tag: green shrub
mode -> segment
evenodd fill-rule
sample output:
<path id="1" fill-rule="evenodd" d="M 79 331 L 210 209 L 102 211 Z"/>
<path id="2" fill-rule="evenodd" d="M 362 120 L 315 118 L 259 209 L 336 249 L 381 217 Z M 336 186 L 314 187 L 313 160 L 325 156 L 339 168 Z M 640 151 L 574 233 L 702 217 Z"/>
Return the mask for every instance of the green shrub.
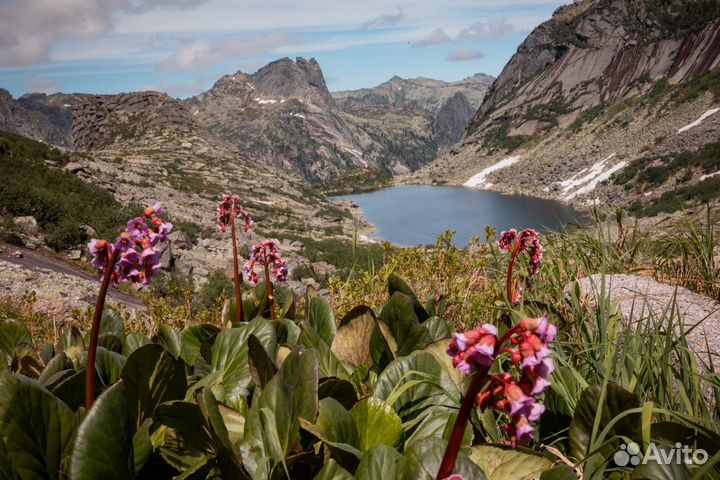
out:
<path id="1" fill-rule="evenodd" d="M 63 164 L 68 161 L 66 156 L 40 143 L 0 131 L 0 144 L 4 145 L 0 159 L 0 209 L 14 216 L 35 216 L 42 232 L 46 233 L 54 248 L 68 248 L 85 241 L 86 237 L 80 226 L 87 225 L 93 228 L 101 238 L 113 238 L 119 233 L 119 228 L 130 215 L 114 197 L 107 191 L 84 181 L 71 174 L 45 165 L 45 159 L 53 159 Z"/>
<path id="2" fill-rule="evenodd" d="M 198 294 L 198 299 L 202 305 L 208 307 L 213 306 L 217 299 L 224 296 L 228 298 L 234 295 L 234 287 L 233 283 L 222 270 L 216 270 L 209 275 L 206 282 L 201 288 Z"/>

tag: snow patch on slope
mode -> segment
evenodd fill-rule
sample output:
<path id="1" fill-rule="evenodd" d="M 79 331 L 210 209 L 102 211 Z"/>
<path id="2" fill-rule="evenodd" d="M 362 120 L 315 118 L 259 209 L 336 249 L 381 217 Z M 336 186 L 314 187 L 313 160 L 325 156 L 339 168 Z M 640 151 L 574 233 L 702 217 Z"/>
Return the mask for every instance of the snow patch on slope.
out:
<path id="1" fill-rule="evenodd" d="M 495 164 L 482 170 L 473 176 L 464 183 L 464 186 L 469 187 L 483 187 L 487 188 L 493 185 L 492 183 L 486 184 L 485 181 L 489 174 L 508 167 L 516 163 L 520 160 L 521 156 L 512 156 L 506 158 Z"/>
<path id="2" fill-rule="evenodd" d="M 714 108 L 707 111 L 701 115 L 698 119 L 691 123 L 679 129 L 677 133 L 679 134 L 691 129 L 699 125 L 707 118 L 711 116 L 720 111 L 720 107 Z"/>
<path id="3" fill-rule="evenodd" d="M 715 176 L 720 175 L 720 171 L 717 171 L 712 173 L 703 175 L 700 177 L 700 181 L 703 181 L 707 179 Z"/>
<path id="4" fill-rule="evenodd" d="M 569 179 L 559 183 L 562 188 L 561 197 L 566 200 L 570 200 L 576 197 L 590 192 L 596 188 L 598 184 L 610 178 L 612 174 L 626 166 L 628 162 L 622 161 L 608 168 L 607 164 L 617 153 L 613 153 L 604 159 L 595 163 L 590 167 L 582 170 Z"/>

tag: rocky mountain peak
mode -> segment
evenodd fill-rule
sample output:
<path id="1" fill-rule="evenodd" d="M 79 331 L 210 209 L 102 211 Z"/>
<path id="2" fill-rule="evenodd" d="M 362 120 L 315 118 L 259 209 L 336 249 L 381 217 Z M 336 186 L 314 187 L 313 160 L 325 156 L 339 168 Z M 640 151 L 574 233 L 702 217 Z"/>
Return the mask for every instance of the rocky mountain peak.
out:
<path id="1" fill-rule="evenodd" d="M 444 145 L 451 145 L 456 143 L 460 140 L 465 129 L 475 113 L 475 109 L 468 99 L 462 92 L 458 91 L 454 95 L 447 99 L 437 112 L 433 122 L 433 129 L 440 143 Z"/>
<path id="2" fill-rule="evenodd" d="M 278 100 L 297 99 L 328 107 L 335 108 L 335 104 L 327 88 L 321 68 L 313 57 L 309 60 L 299 57 L 294 61 L 288 58 L 284 58 L 270 63 L 248 77 L 257 94 L 269 100 Z"/>
<path id="3" fill-rule="evenodd" d="M 551 19 L 537 27 L 520 46 L 489 90 L 471 125 L 470 133 L 482 133 L 507 121 L 513 134 L 533 135 L 558 125 L 565 126 L 573 122 L 582 111 L 608 101 L 642 93 L 650 89 L 653 82 L 666 78 L 671 85 L 686 82 L 705 74 L 720 63 L 720 3 L 697 1 L 691 9 L 686 2 L 675 0 L 661 2 L 654 0 L 583 0 L 558 9 Z"/>
<path id="4" fill-rule="evenodd" d="M 98 150 L 122 146 L 130 142 L 133 146 L 145 144 L 175 143 L 179 146 L 185 138 L 199 130 L 187 108 L 179 101 L 163 93 L 152 91 L 146 91 L 112 95 L 101 95 L 87 96 L 73 106 L 72 138 L 74 147 L 79 150 Z"/>

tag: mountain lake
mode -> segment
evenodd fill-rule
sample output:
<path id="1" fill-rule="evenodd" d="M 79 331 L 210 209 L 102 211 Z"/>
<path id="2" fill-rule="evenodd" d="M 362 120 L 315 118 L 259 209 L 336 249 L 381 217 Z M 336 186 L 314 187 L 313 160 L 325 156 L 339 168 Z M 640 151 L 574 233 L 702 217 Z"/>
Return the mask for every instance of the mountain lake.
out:
<path id="1" fill-rule="evenodd" d="M 474 235 L 484 238 L 484 227 L 489 226 L 497 228 L 498 232 L 511 228 L 521 229 L 531 227 L 543 232 L 561 227 L 572 222 L 582 222 L 583 218 L 578 212 L 561 202 L 520 195 L 506 195 L 498 192 L 455 186 L 412 185 L 387 187 L 371 192 L 329 197 L 333 200 L 349 200 L 356 203 L 363 212 L 364 219 L 375 225 L 378 237 L 398 245 L 416 245 L 433 244 L 439 235 L 448 230 L 455 230 L 455 244 L 466 246 Z"/>

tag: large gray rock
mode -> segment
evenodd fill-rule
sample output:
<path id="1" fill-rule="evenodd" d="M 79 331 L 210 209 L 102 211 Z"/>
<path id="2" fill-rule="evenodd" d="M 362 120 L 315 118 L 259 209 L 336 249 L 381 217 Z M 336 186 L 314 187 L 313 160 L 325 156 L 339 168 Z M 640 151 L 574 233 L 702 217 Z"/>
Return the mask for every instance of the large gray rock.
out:
<path id="1" fill-rule="evenodd" d="M 720 354 L 720 303 L 708 297 L 693 292 L 685 288 L 661 283 L 650 278 L 623 274 L 605 275 L 605 296 L 615 303 L 624 317 L 635 323 L 649 317 L 661 317 L 665 311 L 675 308 L 682 318 L 686 329 L 694 328 L 687 335 L 688 344 L 704 363 L 708 363 L 709 355 L 716 356 Z M 592 304 L 596 304 L 602 289 L 602 275 L 597 274 L 578 280 L 581 296 Z M 713 356 L 713 362 L 716 366 L 716 371 L 720 371 L 720 362 Z"/>
<path id="2" fill-rule="evenodd" d="M 14 225 L 17 230 L 21 233 L 28 235 L 36 235 L 39 233 L 39 229 L 37 221 L 33 216 L 23 216 L 14 218 Z"/>
<path id="3" fill-rule="evenodd" d="M 168 235 L 170 242 L 175 249 L 180 250 L 188 250 L 192 249 L 193 245 L 191 237 L 186 233 L 179 230 L 175 230 Z"/>

